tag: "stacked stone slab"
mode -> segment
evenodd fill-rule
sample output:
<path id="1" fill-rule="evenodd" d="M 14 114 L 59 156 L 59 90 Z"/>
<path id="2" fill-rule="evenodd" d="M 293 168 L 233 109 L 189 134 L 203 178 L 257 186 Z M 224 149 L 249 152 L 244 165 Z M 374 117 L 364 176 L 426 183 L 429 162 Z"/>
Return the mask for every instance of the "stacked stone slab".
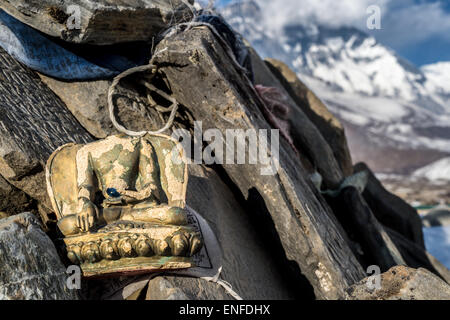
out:
<path id="1" fill-rule="evenodd" d="M 0 7 L 21 21 L 50 36 L 57 37 L 70 42 L 103 45 L 136 41 L 147 41 L 173 23 L 188 20 L 191 16 L 191 12 L 186 4 L 193 1 L 174 0 L 170 1 L 148 0 L 114 1 L 100 0 L 72 0 L 68 1 L 50 0 L 0 0 Z"/>
<path id="2" fill-rule="evenodd" d="M 51 206 L 45 187 L 45 175 L 43 169 L 48 158 L 55 149 L 64 144 L 71 142 L 83 143 L 91 141 L 92 138 L 69 111 L 64 104 L 39 78 L 35 73 L 17 62 L 0 47 L 0 76 L 2 80 L 0 84 L 0 104 L 2 108 L 0 116 L 0 174 L 12 185 L 26 193 L 30 197 L 38 201 L 39 210 L 46 224 Z"/>

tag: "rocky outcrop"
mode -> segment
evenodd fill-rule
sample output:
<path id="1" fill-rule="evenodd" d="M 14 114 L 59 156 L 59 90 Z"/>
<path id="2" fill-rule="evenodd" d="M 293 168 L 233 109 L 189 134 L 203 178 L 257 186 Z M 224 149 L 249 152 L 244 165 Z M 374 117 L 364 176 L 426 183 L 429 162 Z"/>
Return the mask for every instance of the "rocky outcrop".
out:
<path id="1" fill-rule="evenodd" d="M 364 272 L 348 246 L 343 233 L 326 202 L 317 192 L 307 179 L 307 174 L 291 146 L 285 140 L 280 139 L 279 171 L 274 175 L 261 175 L 262 170 L 268 167 L 261 165 L 241 165 L 223 164 L 226 174 L 246 201 L 252 203 L 261 212 L 267 212 L 277 231 L 287 259 L 294 261 L 313 287 L 318 298 L 329 299 L 341 297 L 345 288 L 364 276 Z M 192 113 L 195 119 L 203 122 L 203 129 L 216 128 L 226 137 L 226 129 L 271 129 L 261 111 L 262 103 L 252 86 L 234 66 L 225 49 L 207 28 L 197 28 L 167 38 L 157 46 L 157 50 L 169 49 L 156 58 L 155 62 L 162 66 L 160 70 L 166 77 L 175 98 Z"/>
<path id="2" fill-rule="evenodd" d="M 292 98 L 314 124 L 328 143 L 332 150 L 339 164 L 344 175 L 349 177 L 353 172 L 353 165 L 345 134 L 344 128 L 340 122 L 327 108 L 323 103 L 298 77 L 295 72 L 290 69 L 287 65 L 280 61 L 275 59 L 265 59 L 267 65 L 283 86 Z"/>
<path id="3" fill-rule="evenodd" d="M 415 269 L 399 266 L 392 268 L 381 276 L 380 288 L 376 288 L 374 278 L 367 278 L 361 281 L 347 290 L 347 300 L 450 300 L 450 286 L 445 282 L 430 272 L 421 268 Z"/>
<path id="4" fill-rule="evenodd" d="M 52 242 L 41 229 L 39 220 L 32 213 L 23 213 L 0 221 L 0 300 L 71 300 L 79 298 L 77 290 L 69 290 L 66 283 L 68 276 L 66 269 L 61 262 Z"/>
<path id="5" fill-rule="evenodd" d="M 141 41 L 149 40 L 159 32 L 167 28 L 172 23 L 188 19 L 191 15 L 191 11 L 182 0 L 165 1 L 147 0 L 135 0 L 117 3 L 109 1 L 79 0 L 62 1 L 54 0 L 0 0 L 0 7 L 21 21 L 46 34 L 54 37 L 58 37 L 66 41 L 102 45 L 124 42 Z"/>

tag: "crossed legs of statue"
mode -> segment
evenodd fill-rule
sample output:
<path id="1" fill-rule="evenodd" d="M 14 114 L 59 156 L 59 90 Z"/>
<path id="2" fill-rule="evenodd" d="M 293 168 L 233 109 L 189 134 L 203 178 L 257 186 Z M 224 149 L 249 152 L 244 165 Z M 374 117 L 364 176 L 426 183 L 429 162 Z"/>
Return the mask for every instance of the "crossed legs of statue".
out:
<path id="1" fill-rule="evenodd" d="M 177 207 L 171 207 L 166 205 L 158 206 L 144 202 L 135 205 L 119 206 L 111 206 L 107 208 L 100 208 L 97 221 L 97 224 L 102 225 L 110 224 L 117 221 L 126 221 L 154 223 L 158 224 L 182 226 L 187 224 L 187 217 L 186 212 L 184 209 Z M 62 218 L 58 222 L 58 226 L 61 232 L 66 236 L 79 234 L 81 231 L 78 225 L 77 216 L 78 215 L 74 214 Z"/>

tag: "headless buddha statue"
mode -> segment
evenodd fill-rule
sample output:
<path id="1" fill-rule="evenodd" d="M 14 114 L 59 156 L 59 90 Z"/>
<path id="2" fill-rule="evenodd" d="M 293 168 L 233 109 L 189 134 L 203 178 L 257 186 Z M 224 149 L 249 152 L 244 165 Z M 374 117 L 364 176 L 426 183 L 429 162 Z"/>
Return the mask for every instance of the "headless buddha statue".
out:
<path id="1" fill-rule="evenodd" d="M 63 212 L 62 217 L 58 222 L 58 227 L 65 236 L 69 236 L 89 231 L 95 227 L 109 224 L 118 221 L 129 221 L 146 222 L 158 224 L 183 226 L 187 224 L 187 218 L 184 208 L 169 205 L 161 186 L 161 174 L 154 148 L 144 137 L 131 137 L 123 135 L 117 135 L 83 146 L 78 150 L 76 155 L 78 195 L 76 212 Z"/>

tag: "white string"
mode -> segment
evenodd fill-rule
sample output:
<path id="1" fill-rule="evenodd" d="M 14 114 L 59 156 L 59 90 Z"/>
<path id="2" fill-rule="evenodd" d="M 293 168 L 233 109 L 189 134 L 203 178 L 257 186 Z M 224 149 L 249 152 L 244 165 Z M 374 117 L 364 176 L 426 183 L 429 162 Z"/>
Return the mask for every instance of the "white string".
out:
<path id="1" fill-rule="evenodd" d="M 177 100 L 156 87 L 149 83 L 145 83 L 145 86 L 149 89 L 154 91 L 172 103 L 170 107 L 163 110 L 166 111 L 172 110 L 171 111 L 169 118 L 164 127 L 156 131 L 143 131 L 137 132 L 129 130 L 124 127 L 117 122 L 114 112 L 114 108 L 113 97 L 115 92 L 115 88 L 122 79 L 136 73 L 148 71 L 156 72 L 157 67 L 153 63 L 155 58 L 162 53 L 168 49 L 166 48 L 159 51 L 154 54 L 148 65 L 139 66 L 129 69 L 115 77 L 112 84 L 109 89 L 108 94 L 108 99 L 109 115 L 112 123 L 115 128 L 119 131 L 130 136 L 139 137 L 148 134 L 159 134 L 164 132 L 169 129 L 172 125 L 176 115 L 179 106 Z"/>
<path id="2" fill-rule="evenodd" d="M 224 288 L 226 292 L 230 295 L 236 300 L 243 300 L 243 298 L 238 295 L 232 288 L 231 284 L 224 280 L 220 279 L 220 277 L 222 270 L 222 265 L 218 270 L 217 274 L 213 277 L 200 277 L 200 279 L 207 280 L 205 281 L 216 283 Z"/>

